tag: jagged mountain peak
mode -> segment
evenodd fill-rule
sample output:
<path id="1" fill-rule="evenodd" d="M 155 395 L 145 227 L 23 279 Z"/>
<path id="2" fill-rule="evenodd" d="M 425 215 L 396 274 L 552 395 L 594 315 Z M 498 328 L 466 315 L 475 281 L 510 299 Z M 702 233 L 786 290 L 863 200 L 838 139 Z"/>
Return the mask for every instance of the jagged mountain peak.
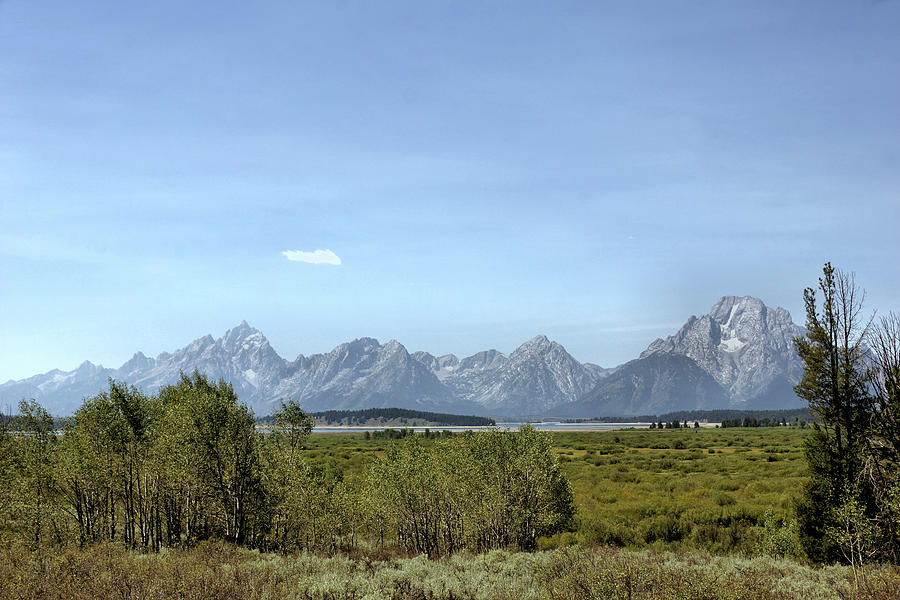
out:
<path id="1" fill-rule="evenodd" d="M 763 310 L 768 309 L 761 299 L 751 296 L 741 296 L 728 295 L 720 297 L 709 311 L 710 315 L 719 318 L 731 312 L 735 307 L 744 308 L 752 308 L 758 310 Z"/>
<path id="2" fill-rule="evenodd" d="M 394 339 L 391 339 L 380 348 L 380 352 L 386 357 L 388 357 L 392 360 L 397 361 L 404 362 L 411 360 L 411 356 L 403 344 Z"/>
<path id="3" fill-rule="evenodd" d="M 507 356 L 494 349 L 483 351 L 457 361 L 459 368 L 464 369 L 470 368 L 481 369 L 496 367 L 501 365 L 507 360 Z M 455 359 L 456 357 L 452 355 L 447 355 Z"/>
<path id="4" fill-rule="evenodd" d="M 547 345 L 551 343 L 547 336 L 543 334 L 539 334 L 522 344 L 522 346 L 530 347 L 535 346 L 543 346 Z"/>
<path id="5" fill-rule="evenodd" d="M 252 332 L 257 330 L 248 324 L 247 319 L 242 319 L 235 327 L 231 328 L 226 332 L 236 331 L 240 332 L 241 331 L 245 331 Z"/>
<path id="6" fill-rule="evenodd" d="M 438 357 L 422 350 L 412 354 L 394 338 L 383 345 L 373 337 L 362 337 L 340 344 L 325 354 L 300 355 L 290 363 L 279 356 L 261 332 L 244 320 L 217 339 L 208 334 L 171 353 L 162 351 L 155 360 L 138 351 L 118 369 L 107 369 L 87 361 L 70 372 L 55 371 L 0 385 L 0 402 L 17 402 L 22 398 L 36 398 L 55 414 L 71 414 L 82 398 L 101 392 L 109 377 L 132 384 L 150 393 L 176 381 L 180 373 L 197 370 L 214 380 L 223 379 L 231 383 L 239 396 L 260 414 L 268 414 L 279 398 L 297 398 L 307 410 L 398 406 L 452 412 L 518 416 L 546 414 L 560 415 L 569 410 L 585 412 L 603 407 L 610 414 L 639 410 L 640 406 L 668 406 L 674 401 L 706 405 L 727 402 L 732 406 L 790 405 L 793 384 L 803 369 L 793 349 L 793 338 L 803 334 L 783 308 L 770 308 L 753 296 L 723 296 L 715 302 L 707 315 L 693 316 L 672 336 L 654 341 L 638 359 L 612 370 L 577 361 L 562 345 L 541 334 L 531 338 L 508 355 L 489 349 L 461 359 L 449 353 Z"/>
<path id="7" fill-rule="evenodd" d="M 546 335 L 540 334 L 521 344 L 510 356 L 510 358 L 525 353 L 537 353 L 546 351 L 551 349 L 562 348 L 559 344 L 549 339 Z"/>
<path id="8" fill-rule="evenodd" d="M 380 347 L 381 345 L 379 341 L 376 338 L 364 337 L 357 338 L 351 341 L 340 344 L 334 349 L 357 348 L 363 348 Z"/>
<path id="9" fill-rule="evenodd" d="M 119 371 L 122 372 L 132 373 L 138 370 L 146 368 L 154 363 L 153 359 L 146 357 L 141 351 L 137 351 L 133 356 L 120 367 Z"/>
<path id="10" fill-rule="evenodd" d="M 408 408 L 421 407 L 452 406 L 456 400 L 448 389 L 442 385 L 427 365 L 419 361 L 428 357 L 427 353 L 417 353 L 416 357 L 411 356 L 399 341 L 391 340 L 382 346 L 375 338 L 360 338 L 337 346 L 329 353 L 310 356 L 303 365 L 290 365 L 290 388 L 300 392 L 295 396 L 309 410 L 341 409 L 394 406 Z"/>
<path id="11" fill-rule="evenodd" d="M 564 404 L 574 402 L 596 384 L 598 378 L 593 371 L 587 368 L 571 356 L 564 347 L 542 335 L 538 335 L 520 346 L 507 357 L 494 356 L 492 362 L 495 368 L 485 369 L 481 377 L 483 384 L 474 397 L 476 401 L 498 414 L 516 415 L 541 414 Z"/>
<path id="12" fill-rule="evenodd" d="M 417 351 L 409 355 L 415 360 L 423 364 L 442 381 L 448 376 L 452 374 L 460 365 L 460 359 L 453 354 L 447 354 L 436 357 L 428 352 L 422 351 Z"/>
<path id="13" fill-rule="evenodd" d="M 406 352 L 405 346 L 395 339 L 391 339 L 386 343 L 382 346 L 387 350 L 392 351 L 397 351 L 401 350 Z"/>
<path id="14" fill-rule="evenodd" d="M 251 326 L 245 321 L 241 321 L 239 325 L 226 331 L 224 335 L 218 341 L 225 347 L 241 345 L 242 347 L 247 344 L 254 346 L 260 346 L 264 344 L 268 344 L 268 340 L 264 336 L 261 331 Z"/>
<path id="15" fill-rule="evenodd" d="M 738 297 L 732 296 L 724 296 L 710 310 L 709 316 L 727 331 L 746 329 L 753 331 L 758 331 L 763 328 L 770 328 L 778 326 L 787 327 L 793 324 L 789 313 L 786 309 L 779 307 L 773 309 L 765 305 L 762 300 L 751 296 Z"/>
<path id="16" fill-rule="evenodd" d="M 803 335 L 803 330 L 792 322 L 789 312 L 782 308 L 769 308 L 761 299 L 750 296 L 723 296 L 713 306 L 707 315 L 690 317 L 677 333 L 665 339 L 657 339 L 639 357 L 644 358 L 659 352 L 683 355 L 692 359 L 730 393 L 735 401 L 752 401 L 761 390 L 770 390 L 774 381 L 797 381 L 802 368 L 793 346 L 793 338 Z M 787 384 L 781 386 L 779 393 L 785 402 L 795 401 Z"/>
<path id="17" fill-rule="evenodd" d="M 187 346 L 176 351 L 171 355 L 166 352 L 161 353 L 157 360 L 160 360 L 181 354 L 188 353 L 197 353 L 208 347 L 215 345 L 216 341 L 211 335 L 208 334 L 194 340 Z"/>
<path id="18" fill-rule="evenodd" d="M 242 320 L 238 325 L 226 331 L 224 337 L 244 337 L 260 332 L 256 328 L 252 327 L 246 320 Z"/>
<path id="19" fill-rule="evenodd" d="M 98 364 L 96 365 L 89 360 L 85 360 L 77 367 L 76 372 L 81 373 L 93 373 L 104 370 L 102 364 Z"/>

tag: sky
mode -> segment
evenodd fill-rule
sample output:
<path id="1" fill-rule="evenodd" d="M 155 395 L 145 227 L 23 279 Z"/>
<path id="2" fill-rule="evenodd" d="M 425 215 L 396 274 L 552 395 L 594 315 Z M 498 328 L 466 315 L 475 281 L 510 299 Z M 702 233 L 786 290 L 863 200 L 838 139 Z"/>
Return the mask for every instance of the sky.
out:
<path id="1" fill-rule="evenodd" d="M 217 337 L 243 320 L 261 330 L 285 359 L 325 351 L 356 337 L 396 338 L 409 349 L 464 356 L 491 347 L 507 353 L 538 333 L 559 341 L 578 359 L 610 367 L 634 358 L 654 339 L 674 333 L 690 315 L 705 314 L 722 295 L 753 295 L 803 321 L 802 289 L 815 283 L 825 260 L 857 276 L 871 310 L 900 310 L 900 1 L 526 2 L 93 2 L 0 0 L 0 382 L 76 366 L 85 360 L 117 368 L 138 349 L 149 355 L 175 350 L 208 333 Z"/>

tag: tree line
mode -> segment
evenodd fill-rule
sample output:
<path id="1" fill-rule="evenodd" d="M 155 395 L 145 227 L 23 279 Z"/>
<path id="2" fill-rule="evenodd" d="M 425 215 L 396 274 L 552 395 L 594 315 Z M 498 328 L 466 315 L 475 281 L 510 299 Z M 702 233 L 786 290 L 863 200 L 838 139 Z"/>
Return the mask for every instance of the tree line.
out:
<path id="1" fill-rule="evenodd" d="M 806 421 L 796 418 L 791 424 L 784 416 L 780 419 L 776 418 L 764 418 L 760 419 L 748 417 L 743 418 L 729 419 L 723 420 L 720 424 L 722 428 L 735 427 L 774 427 L 794 425 L 805 427 Z"/>
<path id="2" fill-rule="evenodd" d="M 786 423 L 793 423 L 799 420 L 812 421 L 809 408 L 798 408 L 796 409 L 765 409 L 753 410 L 719 409 L 680 411 L 676 411 L 660 415 L 657 420 L 667 421 L 667 420 L 720 422 L 739 420 L 750 420 Z"/>
<path id="3" fill-rule="evenodd" d="M 355 425 L 364 425 L 371 421 L 398 421 L 402 419 L 409 421 L 424 421 L 429 424 L 444 426 L 495 426 L 496 422 L 492 418 L 469 415 L 461 415 L 420 411 L 398 408 L 372 408 L 357 410 L 332 410 L 310 413 L 317 423 L 324 424 Z M 260 421 L 266 422 L 268 418 L 264 418 Z"/>
<path id="4" fill-rule="evenodd" d="M 429 428 L 425 428 L 419 433 L 412 428 L 392 429 L 394 428 L 386 428 L 382 430 L 377 430 L 370 432 L 364 432 L 364 439 L 387 439 L 392 440 L 397 439 L 401 439 L 408 436 L 420 436 L 425 439 L 440 438 L 452 438 L 455 434 L 453 431 L 444 429 L 437 429 L 433 431 Z"/>
<path id="5" fill-rule="evenodd" d="M 34 545 L 112 541 L 141 550 L 191 546 L 206 539 L 223 539 L 246 547 L 280 551 L 352 549 L 361 543 L 393 546 L 434 556 L 466 549 L 481 551 L 504 547 L 535 548 L 537 537 L 570 527 L 574 513 L 572 491 L 552 452 L 550 434 L 525 427 L 517 432 L 495 430 L 455 435 L 452 439 L 427 440 L 413 433 L 394 443 L 362 473 L 345 474 L 309 460 L 304 444 L 314 422 L 294 401 L 282 403 L 267 429 L 257 430 L 253 413 L 224 381 L 212 382 L 196 371 L 152 396 L 110 379 L 108 390 L 85 400 L 73 417 L 58 424 L 35 400 L 21 401 L 17 417 L 0 419 L 0 536 Z"/>
<path id="6" fill-rule="evenodd" d="M 811 421 L 812 417 L 808 408 L 798 408 L 796 409 L 772 409 L 750 410 L 724 409 L 692 410 L 673 411 L 657 415 L 640 415 L 609 417 L 601 417 L 566 419 L 564 423 L 587 423 L 594 422 L 617 423 L 650 423 L 693 422 L 721 422 L 747 419 L 764 420 L 792 423 L 800 420 Z"/>

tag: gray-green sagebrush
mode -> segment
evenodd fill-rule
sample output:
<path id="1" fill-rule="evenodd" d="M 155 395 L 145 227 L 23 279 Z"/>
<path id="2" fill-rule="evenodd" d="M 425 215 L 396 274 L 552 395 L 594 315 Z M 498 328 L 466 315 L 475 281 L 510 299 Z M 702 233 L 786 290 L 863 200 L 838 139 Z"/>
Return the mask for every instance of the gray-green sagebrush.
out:
<path id="1" fill-rule="evenodd" d="M 218 542 L 204 542 L 195 547 L 142 554 L 106 542 L 86 551 L 75 548 L 30 552 L 18 547 L 0 549 L 0 597 L 81 600 L 108 598 L 162 600 L 171 598 L 271 600 L 290 599 L 321 600 L 544 600 L 595 600 L 886 600 L 898 598 L 900 574 L 892 567 L 872 565 L 864 567 L 864 581 L 857 587 L 849 567 L 812 568 L 789 561 L 766 558 L 713 557 L 705 554 L 623 550 L 612 548 L 569 548 L 531 553 L 512 553 L 501 549 L 481 554 L 459 553 L 433 561 L 421 556 L 375 560 L 339 555 L 328 557 L 303 552 L 289 555 L 261 553 Z"/>

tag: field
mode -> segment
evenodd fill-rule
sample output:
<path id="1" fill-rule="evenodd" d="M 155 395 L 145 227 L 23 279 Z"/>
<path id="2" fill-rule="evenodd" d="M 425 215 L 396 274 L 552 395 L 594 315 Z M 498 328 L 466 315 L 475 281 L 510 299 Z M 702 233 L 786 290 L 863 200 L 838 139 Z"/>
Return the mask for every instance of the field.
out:
<path id="1" fill-rule="evenodd" d="M 537 553 L 494 551 L 484 554 L 459 553 L 432 560 L 388 548 L 362 545 L 350 553 L 265 553 L 220 542 L 203 542 L 195 548 L 165 548 L 159 553 L 140 553 L 106 541 L 83 550 L 73 545 L 32 550 L 8 541 L 0 544 L 0 598 L 259 598 L 439 600 L 482 599 L 647 599 L 884 599 L 900 597 L 900 570 L 872 564 L 857 572 L 846 566 L 817 567 L 805 563 L 799 554 L 791 519 L 792 500 L 804 479 L 802 444 L 807 430 L 784 428 L 753 428 L 555 432 L 554 449 L 573 487 L 577 509 L 574 530 L 539 539 Z M 354 433 L 320 433 L 305 440 L 304 456 L 337 479 L 364 472 L 396 441 Z"/>
<path id="2" fill-rule="evenodd" d="M 719 554 L 737 552 L 754 555 L 760 542 L 767 510 L 778 526 L 791 514 L 791 500 L 803 480 L 805 465 L 801 445 L 807 430 L 785 427 L 781 428 L 754 428 L 645 430 L 626 429 L 607 431 L 554 433 L 555 447 L 564 471 L 572 483 L 578 512 L 576 530 L 541 540 L 541 547 L 548 548 L 576 543 L 603 544 L 635 548 L 697 549 Z M 363 434 L 333 434 L 314 434 L 307 443 L 308 457 L 336 472 L 360 471 L 368 467 L 374 456 L 383 454 L 390 440 L 365 440 Z"/>
<path id="3" fill-rule="evenodd" d="M 766 511 L 779 523 L 790 514 L 792 499 L 803 479 L 805 464 L 801 448 L 804 431 L 790 428 L 757 428 L 753 429 L 694 429 L 558 434 L 556 438 L 563 467 L 573 484 L 580 523 L 576 534 L 578 541 L 623 546 L 702 549 L 715 553 L 755 553 Z"/>

